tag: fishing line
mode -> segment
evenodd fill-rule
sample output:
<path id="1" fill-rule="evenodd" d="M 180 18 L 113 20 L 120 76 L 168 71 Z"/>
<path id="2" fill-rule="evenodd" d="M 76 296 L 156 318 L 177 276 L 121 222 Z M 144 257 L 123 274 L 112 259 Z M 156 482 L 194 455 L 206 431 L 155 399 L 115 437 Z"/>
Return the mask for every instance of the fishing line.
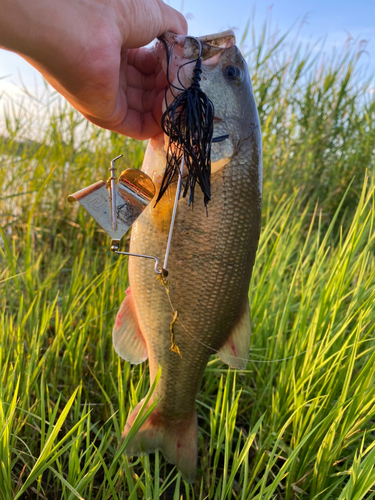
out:
<path id="1" fill-rule="evenodd" d="M 166 41 L 162 38 L 158 38 L 163 44 L 166 51 L 167 68 L 166 69 L 166 78 L 172 95 L 175 99 L 177 97 L 173 92 L 172 88 L 177 90 L 180 91 L 186 90 L 185 86 L 182 85 L 183 88 L 179 88 L 172 83 L 169 78 L 169 67 L 171 58 L 173 53 L 173 49 L 176 44 L 176 42 L 172 43 L 170 51 L 168 48 L 168 45 Z M 167 107 L 168 107 L 167 98 L 167 92 L 165 92 L 164 98 L 166 106 Z M 191 61 L 189 62 L 193 62 L 195 61 Z"/>
<path id="2" fill-rule="evenodd" d="M 189 332 L 189 331 L 181 321 L 178 316 L 178 314 L 173 305 L 170 296 L 168 285 L 164 283 L 169 303 L 171 307 L 173 314 L 173 323 L 178 322 L 187 334 L 198 343 L 212 351 L 213 353 L 218 354 L 220 351 L 210 346 L 199 339 Z M 243 358 L 225 353 L 225 357 L 229 357 L 234 359 L 241 360 L 248 362 L 257 363 L 273 363 L 285 361 L 293 359 L 306 353 L 311 350 L 318 345 L 325 339 L 321 339 L 309 348 L 301 352 L 291 356 L 283 358 L 278 359 L 266 360 L 254 360 L 250 358 Z"/>

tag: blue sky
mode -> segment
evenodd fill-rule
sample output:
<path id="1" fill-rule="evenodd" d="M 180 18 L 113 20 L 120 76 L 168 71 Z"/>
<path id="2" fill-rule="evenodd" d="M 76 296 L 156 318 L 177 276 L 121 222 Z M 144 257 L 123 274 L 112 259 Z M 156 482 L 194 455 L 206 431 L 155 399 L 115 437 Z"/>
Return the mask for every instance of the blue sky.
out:
<path id="1" fill-rule="evenodd" d="M 179 10 L 188 17 L 189 29 L 190 34 L 197 36 L 221 31 L 230 28 L 235 29 L 238 36 L 242 34 L 247 22 L 251 18 L 255 10 L 255 31 L 259 33 L 267 15 L 271 16 L 272 28 L 278 28 L 282 34 L 295 23 L 295 33 L 300 23 L 304 20 L 300 35 L 304 41 L 325 39 L 324 50 L 328 53 L 335 47 L 341 48 L 347 39 L 349 34 L 355 39 L 366 39 L 370 41 L 367 47 L 368 55 L 364 55 L 362 59 L 362 65 L 369 65 L 369 73 L 375 73 L 375 0 L 277 0 L 273 2 L 261 0 L 256 3 L 244 0 L 166 0 L 170 5 Z M 6 51 L 0 50 L 0 78 L 9 75 L 5 78 L 0 80 L 0 97 L 4 89 L 8 94 L 13 94 L 20 82 L 19 73 L 27 87 L 32 90 L 43 86 L 38 73 L 19 57 Z"/>
<path id="2" fill-rule="evenodd" d="M 304 41 L 325 39 L 324 51 L 330 52 L 333 47 L 341 48 L 347 39 L 349 35 L 355 39 L 365 39 L 370 41 L 367 47 L 369 54 L 363 57 L 362 63 L 370 65 L 371 73 L 375 73 L 375 0 L 282 0 L 253 2 L 244 0 L 169 0 L 170 5 L 187 15 L 192 14 L 193 18 L 189 20 L 189 30 L 192 35 L 199 35 L 234 28 L 239 37 L 242 34 L 247 22 L 252 16 L 255 8 L 255 30 L 259 33 L 266 17 L 270 15 L 273 28 L 278 28 L 282 34 L 295 24 L 295 32 L 302 21 L 301 37 Z"/>
<path id="3" fill-rule="evenodd" d="M 306 35 L 320 36 L 325 35 L 335 38 L 346 39 L 346 29 L 356 36 L 360 35 L 375 38 L 375 2 L 370 0 L 282 0 L 253 2 L 242 0 L 232 0 L 228 1 L 218 0 L 169 0 L 170 5 L 185 13 L 191 13 L 195 16 L 189 23 L 191 31 L 198 35 L 200 30 L 204 31 L 210 28 L 217 31 L 231 27 L 236 27 L 241 32 L 255 7 L 256 13 L 256 24 L 261 25 L 268 11 L 271 10 L 273 20 L 283 31 L 288 28 L 297 20 L 307 16 L 307 23 L 304 29 Z"/>

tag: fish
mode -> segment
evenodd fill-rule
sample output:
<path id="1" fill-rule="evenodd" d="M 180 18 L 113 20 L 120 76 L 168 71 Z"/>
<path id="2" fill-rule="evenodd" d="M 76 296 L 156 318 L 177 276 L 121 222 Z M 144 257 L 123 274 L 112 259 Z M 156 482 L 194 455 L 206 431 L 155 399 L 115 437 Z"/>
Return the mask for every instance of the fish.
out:
<path id="1" fill-rule="evenodd" d="M 251 329 L 248 290 L 260 235 L 262 194 L 262 148 L 260 124 L 248 67 L 238 48 L 232 30 L 199 38 L 202 45 L 202 61 L 201 88 L 213 102 L 215 111 L 213 137 L 226 136 L 224 140 L 212 143 L 211 160 L 211 196 L 206 210 L 200 190 L 196 190 L 193 206 L 188 206 L 187 199 L 182 197 L 178 201 L 168 264 L 168 289 L 156 280 L 152 260 L 129 257 L 129 289 L 117 315 L 113 332 L 113 344 L 118 355 L 133 364 L 140 364 L 148 358 L 151 384 L 161 365 L 161 375 L 149 404 L 156 400 L 157 404 L 149 417 L 129 443 L 126 452 L 130 457 L 161 450 L 166 460 L 175 465 L 187 482 L 192 483 L 196 475 L 198 450 L 196 398 L 207 362 L 212 354 L 216 354 L 232 368 L 245 369 L 249 355 Z M 131 253 L 152 255 L 162 260 L 166 249 L 177 183 L 173 181 L 159 202 L 155 205 L 156 195 L 132 227 L 130 249 Z M 142 169 L 153 181 L 158 192 L 166 166 L 167 138 L 162 134 L 149 141 Z M 198 57 L 195 39 L 170 34 L 165 37 L 170 47 L 175 42 L 169 68 L 170 79 L 178 86 L 177 70 L 184 62 Z M 142 400 L 128 417 L 122 438 L 127 436 L 142 405 Z M 181 67 L 179 78 L 188 86 L 192 77 L 193 64 Z"/>

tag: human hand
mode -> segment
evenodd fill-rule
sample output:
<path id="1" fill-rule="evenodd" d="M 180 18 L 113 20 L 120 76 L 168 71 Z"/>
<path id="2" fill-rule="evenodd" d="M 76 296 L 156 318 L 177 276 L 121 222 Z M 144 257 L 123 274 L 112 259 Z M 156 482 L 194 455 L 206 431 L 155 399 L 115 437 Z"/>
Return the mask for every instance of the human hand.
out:
<path id="1" fill-rule="evenodd" d="M 89 120 L 99 126 L 137 139 L 147 139 L 160 133 L 161 106 L 167 83 L 154 49 L 142 47 L 167 30 L 177 33 L 187 34 L 187 25 L 183 16 L 160 0 L 65 0 L 61 2 L 57 0 L 21 0 L 15 4 L 13 0 L 0 0 L 3 13 L 0 22 L 0 45 L 19 54 L 43 74 L 46 80 Z"/>

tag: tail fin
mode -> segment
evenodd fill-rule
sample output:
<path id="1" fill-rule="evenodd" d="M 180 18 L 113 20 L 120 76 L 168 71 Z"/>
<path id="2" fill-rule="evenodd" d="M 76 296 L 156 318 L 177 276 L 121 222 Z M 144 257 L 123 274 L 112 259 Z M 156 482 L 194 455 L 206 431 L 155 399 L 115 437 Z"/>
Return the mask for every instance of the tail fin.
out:
<path id="1" fill-rule="evenodd" d="M 160 414 L 156 407 L 149 417 L 134 437 L 130 442 L 126 449 L 126 453 L 130 456 L 137 456 L 143 453 L 151 453 L 157 450 L 161 450 L 166 460 L 171 463 L 177 466 L 185 480 L 190 483 L 194 481 L 197 463 L 197 418 L 196 411 L 193 412 L 190 418 L 175 420 L 168 419 Z M 122 438 L 124 439 L 127 435 L 142 405 L 143 401 L 141 401 L 132 412 L 127 420 Z"/>

